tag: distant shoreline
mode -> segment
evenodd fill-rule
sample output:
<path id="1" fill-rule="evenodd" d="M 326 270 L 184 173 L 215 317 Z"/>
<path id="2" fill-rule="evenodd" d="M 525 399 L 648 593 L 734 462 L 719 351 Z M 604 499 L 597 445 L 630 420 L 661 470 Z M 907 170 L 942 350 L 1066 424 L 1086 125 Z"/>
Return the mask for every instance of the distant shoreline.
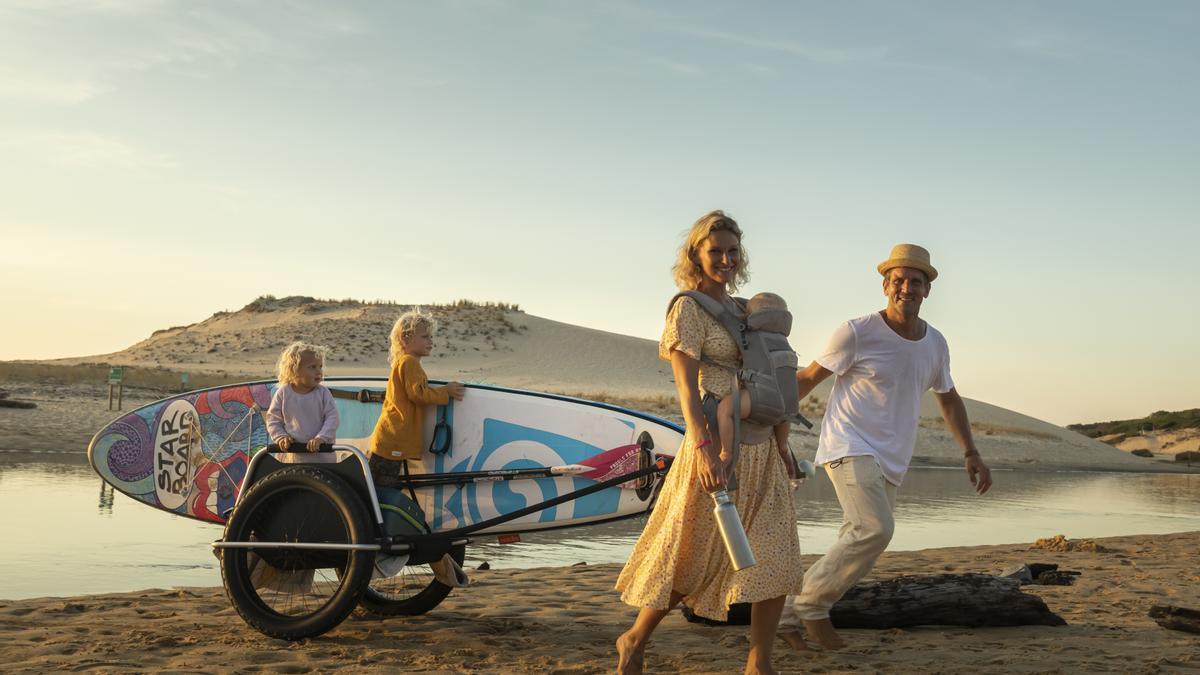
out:
<path id="1" fill-rule="evenodd" d="M 0 363 L 0 388 L 10 390 L 14 398 L 35 402 L 37 409 L 0 409 L 0 454 L 12 458 L 24 452 L 42 459 L 77 453 L 82 458 L 93 435 L 121 413 L 108 409 L 107 364 Z M 1200 465 L 1190 466 L 1134 456 L 1062 428 L 976 401 L 968 401 L 973 427 L 986 460 L 992 468 L 1016 470 L 1126 472 L 1141 473 L 1200 473 Z M 569 384 L 542 390 L 614 404 L 682 423 L 674 395 L 633 392 L 628 394 Z M 182 386 L 179 370 L 135 367 L 127 369 L 122 413 L 179 392 Z M 961 452 L 934 411 L 923 411 L 913 466 L 940 468 L 960 467 Z M 191 375 L 188 390 L 270 378 L 270 374 L 224 373 Z M 797 457 L 811 459 L 816 455 L 817 433 L 796 428 L 792 430 L 791 445 Z M 805 411 L 819 425 L 819 410 Z"/>

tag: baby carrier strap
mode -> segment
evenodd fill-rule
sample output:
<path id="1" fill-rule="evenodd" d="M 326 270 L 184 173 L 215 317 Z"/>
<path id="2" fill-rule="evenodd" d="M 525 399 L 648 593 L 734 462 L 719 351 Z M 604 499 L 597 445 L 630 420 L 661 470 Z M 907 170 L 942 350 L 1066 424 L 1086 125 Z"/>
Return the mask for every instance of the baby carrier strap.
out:
<path id="1" fill-rule="evenodd" d="M 734 341 L 741 356 L 749 346 L 744 333 L 747 327 L 744 318 L 736 315 L 723 303 L 702 292 L 694 290 L 684 290 L 673 297 L 668 307 L 668 314 L 678 300 L 684 297 L 692 298 L 724 327 Z M 704 361 L 727 370 L 734 370 L 729 366 L 713 361 Z M 739 298 L 734 299 L 744 305 L 746 300 Z"/>
<path id="2" fill-rule="evenodd" d="M 740 355 L 744 358 L 748 344 L 745 333 L 746 325 L 744 319 L 734 314 L 727 306 L 704 293 L 694 290 L 684 290 L 673 297 L 668 307 L 668 313 L 682 297 L 692 298 L 724 327 L 737 347 Z M 727 490 L 737 490 L 736 470 L 737 460 L 741 442 L 740 395 L 740 369 L 716 361 L 701 355 L 700 362 L 728 371 L 733 375 L 731 390 L 733 409 L 733 441 L 731 451 L 733 469 L 727 479 Z M 708 426 L 710 438 L 719 438 L 719 425 L 717 421 L 717 398 L 710 394 L 702 397 L 702 408 Z"/>

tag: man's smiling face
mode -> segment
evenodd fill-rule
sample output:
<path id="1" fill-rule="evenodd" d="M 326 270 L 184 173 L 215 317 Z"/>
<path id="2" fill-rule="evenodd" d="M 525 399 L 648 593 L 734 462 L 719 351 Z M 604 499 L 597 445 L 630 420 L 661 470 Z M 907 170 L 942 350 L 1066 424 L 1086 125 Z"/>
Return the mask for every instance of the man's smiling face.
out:
<path id="1" fill-rule="evenodd" d="M 888 306 L 890 310 L 906 318 L 914 318 L 918 316 L 922 302 L 929 295 L 930 285 L 924 272 L 913 268 L 897 267 L 887 271 L 883 284 L 883 290 L 888 299 Z"/>

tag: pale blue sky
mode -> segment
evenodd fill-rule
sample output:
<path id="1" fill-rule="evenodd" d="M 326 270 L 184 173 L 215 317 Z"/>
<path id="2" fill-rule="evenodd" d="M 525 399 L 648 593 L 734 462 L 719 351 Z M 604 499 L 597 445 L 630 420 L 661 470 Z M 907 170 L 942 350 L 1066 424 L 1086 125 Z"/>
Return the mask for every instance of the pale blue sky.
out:
<path id="1" fill-rule="evenodd" d="M 792 342 L 804 359 L 813 357 L 838 322 L 884 305 L 874 266 L 898 240 L 925 244 L 942 272 L 924 312 L 949 338 L 961 393 L 1063 424 L 1200 405 L 1196 264 L 1200 234 L 1200 5 L 1191 2 L 633 3 L 567 2 L 171 2 L 164 0 L 0 0 L 0 359 L 74 356 L 122 349 L 159 328 L 198 321 L 267 293 L 429 302 L 467 298 L 513 302 L 542 317 L 643 337 L 656 338 L 672 287 L 669 270 L 681 232 L 708 208 L 725 208 L 743 224 L 754 277 L 747 291 L 774 290 L 790 300 L 797 318 Z"/>

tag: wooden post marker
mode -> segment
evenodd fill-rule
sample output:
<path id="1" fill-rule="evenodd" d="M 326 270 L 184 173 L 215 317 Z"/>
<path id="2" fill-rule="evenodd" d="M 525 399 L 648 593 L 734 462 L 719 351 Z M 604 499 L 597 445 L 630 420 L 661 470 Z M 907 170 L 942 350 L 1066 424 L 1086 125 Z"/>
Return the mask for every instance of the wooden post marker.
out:
<path id="1" fill-rule="evenodd" d="M 108 379 L 109 389 L 108 409 L 112 411 L 113 407 L 114 388 L 116 393 L 117 411 L 121 410 L 123 391 L 123 367 L 110 367 L 110 371 Z"/>

